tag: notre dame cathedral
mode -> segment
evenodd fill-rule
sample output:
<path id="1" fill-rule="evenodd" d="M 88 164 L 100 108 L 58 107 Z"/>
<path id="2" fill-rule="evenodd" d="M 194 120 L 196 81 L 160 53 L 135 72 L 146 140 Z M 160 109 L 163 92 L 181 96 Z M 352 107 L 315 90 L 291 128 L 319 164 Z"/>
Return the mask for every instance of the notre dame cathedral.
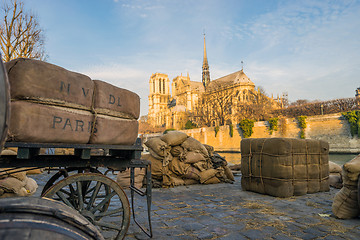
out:
<path id="1" fill-rule="evenodd" d="M 204 125 L 213 126 L 235 123 L 238 109 L 233 106 L 249 101 L 253 96 L 258 95 L 259 91 L 255 89 L 255 85 L 246 75 L 242 69 L 238 71 L 217 79 L 211 80 L 209 67 L 206 50 L 205 35 L 204 36 L 204 55 L 202 69 L 202 82 L 191 81 L 189 75 L 185 76 L 181 75 L 174 78 L 171 83 L 172 95 L 170 92 L 170 81 L 168 75 L 163 73 L 155 73 L 150 77 L 149 84 L 150 89 L 149 102 L 148 123 L 154 127 L 161 127 L 177 129 L 184 129 L 185 123 L 189 120 L 194 120 L 201 115 L 205 115 L 208 120 Z M 225 112 L 225 118 L 226 122 L 221 122 L 215 111 L 220 108 Z M 281 106 L 281 98 L 274 99 L 270 99 L 274 105 Z M 216 99 L 219 104 L 215 105 L 206 104 L 212 100 Z"/>

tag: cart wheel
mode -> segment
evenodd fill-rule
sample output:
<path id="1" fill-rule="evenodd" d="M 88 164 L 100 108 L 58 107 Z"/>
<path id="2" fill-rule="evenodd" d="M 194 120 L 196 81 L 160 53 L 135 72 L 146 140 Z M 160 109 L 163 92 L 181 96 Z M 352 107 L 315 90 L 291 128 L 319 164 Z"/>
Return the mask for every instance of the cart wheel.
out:
<path id="1" fill-rule="evenodd" d="M 57 182 L 69 176 L 69 173 L 77 171 L 77 173 L 82 173 L 87 172 L 103 174 L 100 171 L 94 168 L 87 168 L 81 167 L 83 168 L 74 167 L 71 167 L 67 168 L 61 169 L 52 176 L 47 182 L 43 188 L 41 195 L 42 197 L 46 191 Z"/>
<path id="2" fill-rule="evenodd" d="M 130 223 L 130 208 L 128 198 L 120 186 L 113 180 L 101 174 L 93 173 L 80 173 L 64 178 L 66 179 L 61 180 L 48 189 L 43 195 L 44 197 L 51 198 L 64 202 L 67 205 L 77 210 L 92 223 L 99 228 L 105 239 L 122 239 L 124 238 Z M 103 207 L 108 204 L 109 204 L 107 211 L 102 211 Z M 106 193 L 106 188 L 109 188 L 109 193 Z"/>

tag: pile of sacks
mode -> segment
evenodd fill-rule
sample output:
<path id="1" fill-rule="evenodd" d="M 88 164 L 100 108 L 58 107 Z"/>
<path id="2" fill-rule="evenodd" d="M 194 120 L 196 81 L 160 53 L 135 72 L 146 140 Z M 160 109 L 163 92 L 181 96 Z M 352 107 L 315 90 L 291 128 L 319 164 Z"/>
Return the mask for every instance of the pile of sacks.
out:
<path id="1" fill-rule="evenodd" d="M 342 180 L 342 167 L 339 165 L 333 162 L 329 161 L 329 185 L 332 187 L 340 189 L 343 187 Z"/>
<path id="2" fill-rule="evenodd" d="M 35 193 L 38 186 L 35 180 L 26 176 L 26 169 L 12 169 L 2 168 L 0 171 L 0 198 L 10 197 L 23 196 L 29 196 Z M 1 155 L 14 155 L 14 152 L 9 150 L 5 150 L 1 152 Z"/>
<path id="3" fill-rule="evenodd" d="M 9 78 L 11 99 L 10 110 L 10 123 L 7 141 L 24 142 L 59 143 L 76 143 L 132 145 L 136 140 L 138 133 L 138 119 L 140 112 L 140 99 L 138 95 L 128 90 L 116 87 L 108 83 L 98 80 L 93 80 L 85 75 L 67 70 L 58 66 L 38 60 L 20 58 L 4 63 Z"/>
<path id="4" fill-rule="evenodd" d="M 360 172 L 360 154 L 358 156 L 343 165 L 342 170 L 342 176 L 343 186 L 339 192 L 335 195 L 334 200 L 332 206 L 332 210 L 335 216 L 342 219 L 349 219 L 358 217 L 360 214 L 360 209 L 358 199 L 358 180 Z"/>
<path id="5" fill-rule="evenodd" d="M 148 148 L 149 152 L 141 157 L 150 161 L 151 161 L 151 170 L 154 187 L 172 187 L 182 185 L 199 184 L 213 184 L 223 182 L 231 183 L 234 181 L 234 177 L 227 164 L 226 160 L 216 153 L 214 153 L 214 148 L 208 145 L 202 144 L 197 140 L 189 136 L 185 133 L 177 131 L 170 131 L 162 136 L 149 139 L 145 144 Z"/>

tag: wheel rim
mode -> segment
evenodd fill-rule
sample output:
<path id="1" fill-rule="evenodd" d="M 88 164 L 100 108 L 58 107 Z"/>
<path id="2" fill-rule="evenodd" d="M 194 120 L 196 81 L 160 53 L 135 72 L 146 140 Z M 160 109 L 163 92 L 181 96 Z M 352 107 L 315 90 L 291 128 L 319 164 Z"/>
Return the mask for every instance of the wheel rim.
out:
<path id="1" fill-rule="evenodd" d="M 47 182 L 43 188 L 41 195 L 42 197 L 46 191 L 57 182 L 69 176 L 69 172 L 70 173 L 77 171 L 77 173 L 85 173 L 83 172 L 97 173 L 101 174 L 102 173 L 98 170 L 94 168 L 87 168 L 81 167 L 83 168 L 72 167 L 67 168 L 61 169 L 52 176 Z"/>
<path id="2" fill-rule="evenodd" d="M 130 208 L 128 199 L 126 195 L 119 185 L 111 179 L 101 174 L 93 173 L 80 173 L 68 177 L 58 182 L 48 189 L 42 196 L 61 201 L 67 205 L 77 210 L 92 223 L 99 228 L 105 239 L 123 239 L 129 226 L 130 220 Z M 103 211 L 104 206 L 108 205 L 107 211 Z M 106 187 L 111 191 L 106 195 Z"/>

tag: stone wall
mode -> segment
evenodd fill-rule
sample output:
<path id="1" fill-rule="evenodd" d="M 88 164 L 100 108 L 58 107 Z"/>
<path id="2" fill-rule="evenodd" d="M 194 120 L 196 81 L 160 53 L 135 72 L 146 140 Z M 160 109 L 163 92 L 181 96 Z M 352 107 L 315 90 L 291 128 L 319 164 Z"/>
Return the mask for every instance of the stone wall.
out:
<path id="1" fill-rule="evenodd" d="M 335 153 L 360 153 L 360 138 L 351 136 L 349 123 L 339 114 L 329 114 L 331 115 L 312 116 L 306 118 L 307 125 L 305 132 L 306 138 L 323 140 L 329 142 L 330 148 L 330 152 Z M 215 128 L 211 127 L 183 130 L 182 131 L 195 138 L 201 142 L 215 147 L 215 151 L 229 151 L 240 152 L 240 144 L 242 137 L 242 133 L 238 126 L 234 126 L 233 133 L 233 137 L 230 136 L 230 130 L 229 126 L 221 126 L 215 138 Z M 270 135 L 268 122 L 255 122 L 253 130 L 252 138 L 265 138 L 276 137 L 299 138 L 300 134 L 297 119 L 289 119 L 279 120 L 278 131 L 275 131 Z M 151 137 L 151 135 L 145 136 L 143 137 Z"/>

